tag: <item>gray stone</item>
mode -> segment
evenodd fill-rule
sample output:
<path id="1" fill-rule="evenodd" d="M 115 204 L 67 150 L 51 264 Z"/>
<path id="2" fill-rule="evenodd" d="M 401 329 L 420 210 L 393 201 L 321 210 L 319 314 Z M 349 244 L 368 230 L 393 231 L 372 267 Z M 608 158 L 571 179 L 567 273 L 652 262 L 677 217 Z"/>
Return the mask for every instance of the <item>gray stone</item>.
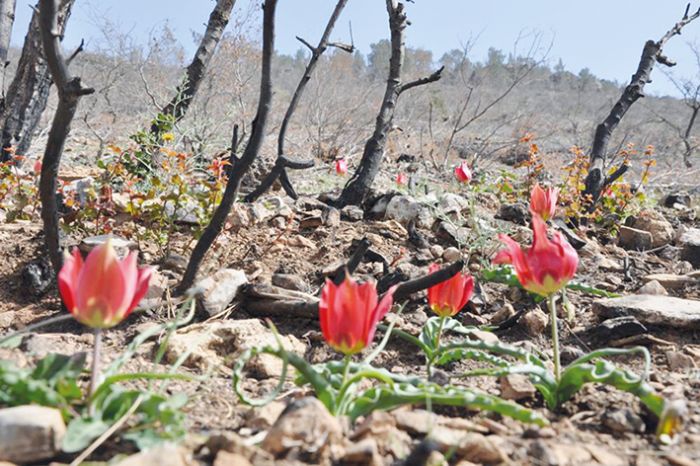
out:
<path id="1" fill-rule="evenodd" d="M 32 463 L 51 459 L 59 453 L 62 440 L 67 430 L 59 410 L 40 406 L 28 405 L 2 409 L 0 409 L 0 461 L 6 461 L 23 464 Z"/>
<path id="2" fill-rule="evenodd" d="M 300 275 L 294 274 L 275 273 L 272 277 L 271 281 L 273 285 L 283 288 L 291 290 L 304 291 L 308 291 L 308 286 L 304 279 Z"/>
<path id="3" fill-rule="evenodd" d="M 590 336 L 592 340 L 601 343 L 647 333 L 647 328 L 633 316 L 628 315 L 608 319 L 598 325 L 587 332 Z"/>
<path id="4" fill-rule="evenodd" d="M 602 318 L 609 318 L 625 316 L 633 316 L 643 324 L 647 324 L 686 329 L 700 329 L 700 301 L 689 300 L 666 296 L 650 295 L 631 295 L 617 298 L 610 298 L 594 301 L 592 308 L 593 312 Z"/>
<path id="5" fill-rule="evenodd" d="M 407 195 L 399 195 L 392 198 L 387 205 L 385 214 L 385 218 L 395 220 L 404 225 L 407 225 L 412 220 L 418 219 L 420 214 L 424 207 L 412 197 Z"/>
<path id="6" fill-rule="evenodd" d="M 342 208 L 341 212 L 341 219 L 348 221 L 353 222 L 361 221 L 364 216 L 364 211 L 360 207 L 353 205 L 349 205 Z"/>
<path id="7" fill-rule="evenodd" d="M 453 193 L 446 193 L 439 197 L 438 202 L 438 209 L 441 213 L 446 215 L 453 214 L 461 214 L 463 210 L 468 209 L 469 205 L 468 201 L 463 197 Z"/>
<path id="8" fill-rule="evenodd" d="M 700 228 L 690 228 L 684 233 L 683 233 L 679 239 L 679 243 L 681 247 L 681 259 L 690 262 L 695 269 L 700 269 Z"/>
<path id="9" fill-rule="evenodd" d="M 337 227 L 340 223 L 341 219 L 341 215 L 339 210 L 333 207 L 327 206 L 322 212 L 323 224 L 329 227 Z"/>
<path id="10" fill-rule="evenodd" d="M 200 302 L 205 311 L 211 315 L 217 314 L 223 311 L 233 300 L 241 287 L 248 282 L 245 274 L 242 270 L 230 269 L 220 269 L 212 275 L 198 282 L 196 286 L 202 290 Z"/>
<path id="11" fill-rule="evenodd" d="M 618 244 L 623 248 L 630 250 L 646 250 L 652 248 L 653 240 L 652 234 L 650 232 L 625 226 L 620 226 Z"/>

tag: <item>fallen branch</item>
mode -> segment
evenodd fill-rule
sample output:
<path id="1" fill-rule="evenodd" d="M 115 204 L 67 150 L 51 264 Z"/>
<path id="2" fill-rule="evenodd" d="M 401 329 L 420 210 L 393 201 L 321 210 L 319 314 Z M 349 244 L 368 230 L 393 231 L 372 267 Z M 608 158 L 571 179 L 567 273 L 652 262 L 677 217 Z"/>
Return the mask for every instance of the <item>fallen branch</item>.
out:
<path id="1" fill-rule="evenodd" d="M 58 205 L 56 192 L 58 171 L 67 136 L 81 96 L 93 94 L 94 89 L 82 87 L 80 78 L 71 76 L 68 69 L 68 64 L 61 51 L 58 21 L 58 0 L 41 0 L 39 16 L 40 31 L 47 64 L 58 91 L 58 103 L 49 134 L 42 162 L 39 190 L 42 208 L 41 209 L 46 247 L 55 273 L 59 273 L 62 263 L 62 258 L 59 239 L 59 228 Z"/>
<path id="2" fill-rule="evenodd" d="M 319 299 L 304 293 L 284 289 L 270 285 L 249 285 L 242 291 L 242 305 L 250 315 L 257 317 L 285 317 L 317 319 Z M 461 271 L 464 266 L 464 262 L 460 260 L 433 273 L 399 284 L 394 293 L 394 302 L 399 302 L 405 300 L 412 294 L 426 289 L 447 280 Z"/>

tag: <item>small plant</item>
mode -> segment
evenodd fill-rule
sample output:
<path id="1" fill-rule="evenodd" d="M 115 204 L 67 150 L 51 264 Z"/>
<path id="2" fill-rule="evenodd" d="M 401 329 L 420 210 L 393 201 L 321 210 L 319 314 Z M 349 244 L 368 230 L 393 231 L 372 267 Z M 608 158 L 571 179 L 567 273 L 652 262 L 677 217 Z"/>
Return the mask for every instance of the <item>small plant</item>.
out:
<path id="1" fill-rule="evenodd" d="M 30 220 L 39 212 L 38 197 L 38 182 L 41 169 L 41 163 L 37 161 L 32 170 L 23 170 L 19 166 L 26 157 L 10 152 L 11 157 L 8 161 L 0 163 L 0 209 L 6 211 L 6 221 L 23 220 Z"/>
<path id="2" fill-rule="evenodd" d="M 392 333 L 393 323 L 389 328 L 380 344 L 359 363 L 352 362 L 352 355 L 358 354 L 370 344 L 378 323 L 391 307 L 393 289 L 389 290 L 380 300 L 372 283 L 359 284 L 347 276 L 339 286 L 327 279 L 318 308 L 323 336 L 330 346 L 344 355 L 343 361 L 333 361 L 312 365 L 297 355 L 286 352 L 279 339 L 277 347 L 251 348 L 241 355 L 233 370 L 233 386 L 241 401 L 251 405 L 262 405 L 274 399 L 281 390 L 285 382 L 288 365 L 292 365 L 298 373 L 296 380 L 297 385 L 310 385 L 321 402 L 336 416 L 348 416 L 352 421 L 377 409 L 386 410 L 407 404 L 425 404 L 459 406 L 495 412 L 526 422 L 544 425 L 548 422 L 537 413 L 501 398 L 464 387 L 437 384 L 418 377 L 401 376 L 373 366 L 372 362 L 382 352 Z M 283 360 L 283 370 L 277 387 L 272 394 L 261 400 L 250 399 L 243 391 L 244 370 L 247 363 L 258 354 L 271 354 Z M 445 302 L 441 302 L 439 310 L 446 312 Z M 366 381 L 373 381 L 371 388 L 366 388 Z M 435 341 L 440 340 L 435 333 L 430 337 Z M 457 303 L 450 298 L 449 307 Z M 445 293 L 437 293 L 442 299 Z"/>
<path id="3" fill-rule="evenodd" d="M 162 387 L 157 392 L 151 388 L 151 381 L 174 379 L 189 380 L 193 378 L 174 373 L 181 360 L 166 373 L 153 372 L 121 373 L 122 367 L 135 353 L 139 345 L 154 335 L 166 331 L 166 336 L 156 356 L 156 363 L 160 362 L 169 336 L 174 329 L 190 320 L 194 313 L 194 301 L 190 299 L 188 316 L 181 318 L 181 312 L 174 322 L 156 326 L 143 332 L 135 338 L 122 354 L 104 370 L 100 369 L 101 334 L 104 329 L 113 327 L 126 318 L 147 291 L 151 269 L 137 269 L 135 253 L 120 261 L 109 243 L 96 247 L 84 262 L 77 252 L 67 258 L 59 274 L 59 288 L 66 307 L 77 320 L 95 330 L 95 336 L 89 388 L 84 394 L 80 381 L 86 362 L 85 352 L 70 356 L 51 354 L 38 362 L 34 369 L 18 368 L 5 361 L 0 361 L 0 404 L 11 406 L 32 403 L 59 408 L 68 424 L 62 447 L 63 452 L 73 453 L 86 449 L 82 455 L 86 456 L 110 435 L 120 430 L 122 439 L 133 441 L 139 449 L 147 448 L 158 442 L 180 440 L 185 436 L 184 414 L 181 410 L 188 398 L 183 394 L 165 395 Z M 121 383 L 139 381 L 149 381 L 146 389 L 127 388 Z M 14 340 L 16 334 L 0 339 L 0 345 Z"/>

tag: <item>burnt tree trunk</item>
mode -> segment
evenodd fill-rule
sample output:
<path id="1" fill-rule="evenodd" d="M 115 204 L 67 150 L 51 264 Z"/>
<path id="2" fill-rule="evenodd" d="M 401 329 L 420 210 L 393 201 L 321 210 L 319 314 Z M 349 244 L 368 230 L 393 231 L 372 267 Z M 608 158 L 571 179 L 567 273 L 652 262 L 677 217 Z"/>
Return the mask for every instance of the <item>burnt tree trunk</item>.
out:
<path id="1" fill-rule="evenodd" d="M 224 193 L 221 202 L 217 207 L 210 222 L 205 229 L 194 248 L 182 280 L 178 288 L 179 292 L 184 292 L 193 285 L 200 266 L 208 250 L 222 230 L 232 206 L 236 199 L 242 178 L 246 173 L 259 154 L 263 141 L 268 118 L 272 104 L 272 85 L 271 64 L 274 51 L 275 15 L 277 0 L 266 0 L 263 6 L 263 42 L 261 80 L 258 105 L 256 115 L 251 126 L 251 133 L 247 144 L 240 158 L 236 158 L 235 154 L 237 145 L 237 126 L 234 130 L 230 159 L 232 164 Z"/>
<path id="2" fill-rule="evenodd" d="M 352 204 L 357 205 L 361 204 L 369 193 L 373 182 L 379 170 L 384 154 L 387 138 L 392 125 L 398 98 L 403 91 L 425 84 L 439 80 L 443 67 L 430 76 L 404 84 L 401 83 L 402 72 L 405 48 L 405 30 L 408 23 L 403 3 L 393 0 L 386 0 L 391 36 L 391 53 L 387 83 L 379 113 L 376 120 L 374 132 L 365 145 L 359 166 L 344 188 L 341 194 L 335 203 L 339 207 Z"/>
<path id="3" fill-rule="evenodd" d="M 37 26 L 45 55 L 45 62 L 58 91 L 58 105 L 51 126 L 44 154 L 39 185 L 39 192 L 42 206 L 41 211 L 46 245 L 54 271 L 59 273 L 62 263 L 62 258 L 59 240 L 59 224 L 57 198 L 57 178 L 62 154 L 67 136 L 81 96 L 93 93 L 93 89 L 82 87 L 80 78 L 71 76 L 68 69 L 68 62 L 63 56 L 60 45 L 61 29 L 59 18 L 62 10 L 58 0 L 40 0 L 37 18 Z"/>
<path id="4" fill-rule="evenodd" d="M 589 211 L 593 211 L 604 189 L 624 174 L 630 168 L 625 164 L 620 165 L 610 176 L 605 176 L 608 145 L 610 138 L 624 116 L 630 108 L 639 98 L 644 97 L 644 86 L 651 81 L 651 72 L 657 62 L 667 66 L 674 66 L 675 62 L 663 55 L 663 47 L 670 38 L 679 34 L 684 26 L 700 16 L 700 9 L 691 16 L 688 15 L 690 4 L 688 4 L 683 18 L 677 23 L 658 41 L 648 40 L 644 46 L 637 70 L 619 99 L 603 122 L 597 126 L 590 155 L 589 170 L 585 181 L 584 200 L 588 205 Z"/>
<path id="5" fill-rule="evenodd" d="M 3 160 L 7 160 L 10 155 L 9 151 L 14 147 L 15 153 L 24 155 L 29 148 L 36 128 L 48 101 L 49 93 L 52 80 L 44 55 L 39 25 L 38 5 L 31 20 L 28 32 L 26 36 L 16 74 L 9 86 L 4 107 L 0 113 L 0 141 L 2 145 Z M 57 32 L 61 37 L 75 0 L 61 0 L 58 7 Z"/>
<path id="6" fill-rule="evenodd" d="M 16 0 L 0 0 L 0 67 L 5 68 L 5 64 L 7 60 L 14 20 L 14 16 L 16 4 Z"/>
<path id="7" fill-rule="evenodd" d="M 224 31 L 229 22 L 232 10 L 237 0 L 217 0 L 214 8 L 210 15 L 207 25 L 206 30 L 192 61 L 186 70 L 182 83 L 177 87 L 175 95 L 172 99 L 161 111 L 162 115 L 172 116 L 176 122 L 181 120 L 185 115 L 193 99 L 203 80 L 207 68 L 222 37 Z M 159 137 L 159 126 L 155 121 L 151 127 L 151 133 Z"/>
<path id="8" fill-rule="evenodd" d="M 298 37 L 296 38 L 306 45 L 311 51 L 312 55 L 292 97 L 282 122 L 279 133 L 277 158 L 274 166 L 256 189 L 245 197 L 245 202 L 253 202 L 263 194 L 279 178 L 286 193 L 293 199 L 297 199 L 298 197 L 287 174 L 287 168 L 298 169 L 310 168 L 314 165 L 314 161 L 293 161 L 286 155 L 284 150 L 286 133 L 291 118 L 298 105 L 304 91 L 321 56 L 329 45 L 333 45 L 350 53 L 354 52 L 354 47 L 341 44 L 329 44 L 330 35 L 338 19 L 348 0 L 338 0 L 336 5 L 317 46 L 313 47 L 306 41 Z"/>

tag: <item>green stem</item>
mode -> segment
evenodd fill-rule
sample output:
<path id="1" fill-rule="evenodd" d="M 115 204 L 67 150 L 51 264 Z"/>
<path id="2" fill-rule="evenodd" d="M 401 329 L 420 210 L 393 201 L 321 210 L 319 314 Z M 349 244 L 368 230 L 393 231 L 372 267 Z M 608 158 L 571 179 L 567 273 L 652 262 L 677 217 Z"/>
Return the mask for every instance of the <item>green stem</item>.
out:
<path id="1" fill-rule="evenodd" d="M 560 363 L 559 343 L 558 334 L 557 317 L 556 308 L 556 297 L 554 293 L 548 297 L 548 305 L 550 313 L 550 323 L 552 330 L 552 344 L 553 348 L 554 370 L 555 379 L 558 383 L 560 379 L 560 372 L 561 374 Z"/>
<path id="2" fill-rule="evenodd" d="M 94 331 L 94 339 L 90 382 L 89 391 L 89 396 L 91 399 L 94 395 L 100 382 L 100 355 L 102 343 L 102 332 L 100 328 L 96 328 Z M 90 404 L 90 416 L 94 415 L 94 404 Z"/>
<path id="3" fill-rule="evenodd" d="M 445 316 L 440 316 L 440 318 L 438 330 L 435 336 L 434 345 L 434 350 L 429 353 L 426 353 L 426 370 L 428 379 L 430 379 L 432 375 L 432 368 L 434 361 L 439 354 L 440 356 L 440 344 L 441 336 L 446 318 Z"/>
<path id="4" fill-rule="evenodd" d="M 440 316 L 440 318 L 438 330 L 435 339 L 435 348 L 436 352 L 439 352 L 439 347 L 442 333 L 446 319 L 446 317 L 444 316 Z"/>

